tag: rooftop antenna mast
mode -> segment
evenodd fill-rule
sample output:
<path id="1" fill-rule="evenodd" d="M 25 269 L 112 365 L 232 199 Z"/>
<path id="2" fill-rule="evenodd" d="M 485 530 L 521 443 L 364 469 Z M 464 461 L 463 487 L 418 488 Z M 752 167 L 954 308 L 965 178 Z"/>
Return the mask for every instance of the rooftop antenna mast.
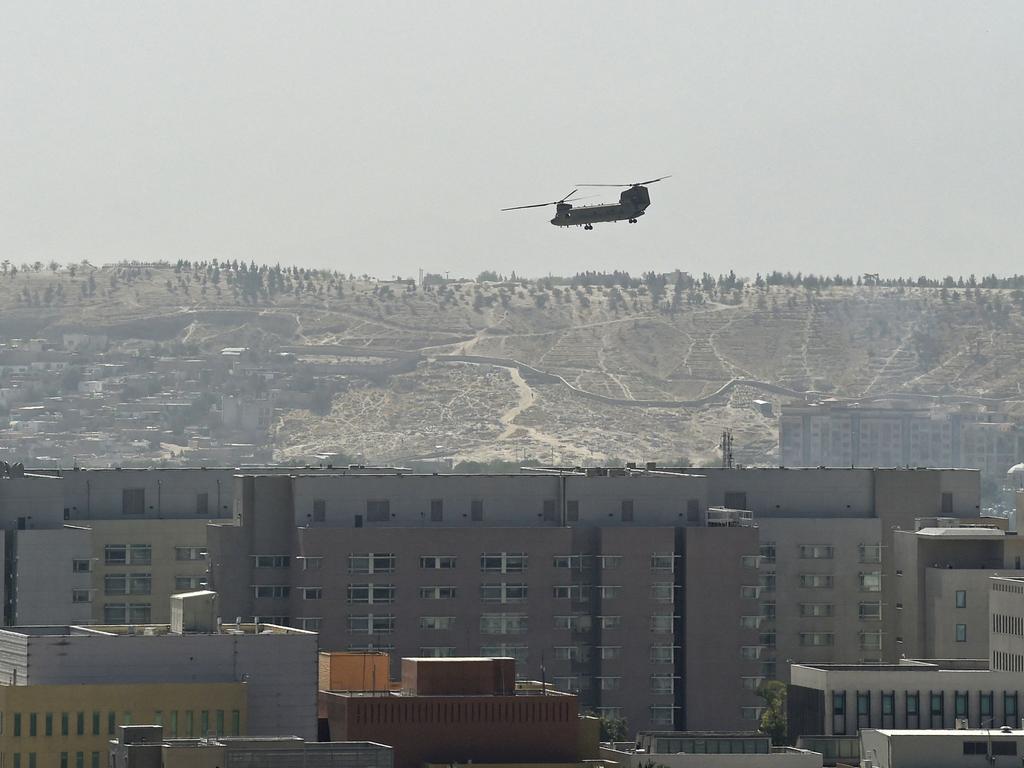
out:
<path id="1" fill-rule="evenodd" d="M 722 437 L 720 447 L 722 451 L 722 468 L 734 468 L 733 453 L 733 438 L 731 430 L 726 429 L 722 433 Z"/>

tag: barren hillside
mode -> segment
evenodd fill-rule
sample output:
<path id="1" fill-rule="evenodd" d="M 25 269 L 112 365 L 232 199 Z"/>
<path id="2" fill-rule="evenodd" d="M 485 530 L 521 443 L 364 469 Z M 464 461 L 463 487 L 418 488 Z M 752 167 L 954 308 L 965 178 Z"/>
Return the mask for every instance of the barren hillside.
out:
<path id="1" fill-rule="evenodd" d="M 67 331 L 104 333 L 125 348 L 158 348 L 165 355 L 247 346 L 268 353 L 284 350 L 335 360 L 405 360 L 405 370 L 385 376 L 353 376 L 325 416 L 294 408 L 276 413 L 275 448 L 281 459 L 328 451 L 362 452 L 371 461 L 397 461 L 440 454 L 464 458 L 537 458 L 569 462 L 609 458 L 713 460 L 722 428 L 734 430 L 737 460 L 756 464 L 775 461 L 776 421 L 750 407 L 756 397 L 779 404 L 811 391 L 859 401 L 894 394 L 920 399 L 995 398 L 1014 408 L 1024 404 L 1021 388 L 1024 320 L 1019 290 L 844 286 L 820 289 L 748 286 L 735 291 L 690 289 L 681 302 L 653 296 L 646 288 L 467 282 L 425 287 L 285 269 L 268 283 L 229 268 L 155 266 L 48 268 L 41 266 L 0 274 L 0 339 L 39 337 L 55 340 Z"/>

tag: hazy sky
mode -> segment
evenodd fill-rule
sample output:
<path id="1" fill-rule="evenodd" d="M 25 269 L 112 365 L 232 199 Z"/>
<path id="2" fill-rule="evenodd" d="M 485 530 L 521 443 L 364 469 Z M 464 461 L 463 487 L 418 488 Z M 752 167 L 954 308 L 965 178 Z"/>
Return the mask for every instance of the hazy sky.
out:
<path id="1" fill-rule="evenodd" d="M 593 269 L 726 271 L 748 274 L 773 268 L 834 273 L 1022 273 L 1024 188 L 1024 3 L 1018 2 L 596 2 L 59 2 L 4 0 L 0 5 L 0 257 L 16 261 L 229 258 L 323 266 L 357 273 L 413 275 L 418 268 L 474 276 L 484 268 L 535 275 Z M 551 208 L 499 214 L 500 207 L 557 199 L 581 182 L 629 182 L 668 173 L 675 177 L 651 187 L 653 205 L 637 225 L 607 224 L 588 231 L 550 226 Z"/>

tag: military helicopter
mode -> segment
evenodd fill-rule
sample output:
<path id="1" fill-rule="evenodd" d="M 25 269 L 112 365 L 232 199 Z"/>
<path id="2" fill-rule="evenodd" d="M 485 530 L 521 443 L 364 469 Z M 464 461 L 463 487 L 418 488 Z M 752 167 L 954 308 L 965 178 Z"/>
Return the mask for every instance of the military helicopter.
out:
<path id="1" fill-rule="evenodd" d="M 558 226 L 581 226 L 586 230 L 592 230 L 595 223 L 612 222 L 624 220 L 634 224 L 651 204 L 647 185 L 672 177 L 668 175 L 654 179 L 630 184 L 582 184 L 559 200 L 543 203 L 511 207 L 500 210 L 507 211 L 556 205 L 556 213 L 549 223 Z M 576 207 L 568 201 L 579 191 L 579 187 L 628 187 L 620 195 L 619 202 Z"/>

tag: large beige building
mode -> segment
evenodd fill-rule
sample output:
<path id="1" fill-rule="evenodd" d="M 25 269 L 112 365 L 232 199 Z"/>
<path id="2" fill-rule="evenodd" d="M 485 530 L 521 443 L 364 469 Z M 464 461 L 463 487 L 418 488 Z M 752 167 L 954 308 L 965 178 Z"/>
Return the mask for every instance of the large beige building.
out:
<path id="1" fill-rule="evenodd" d="M 885 407 L 825 401 L 825 403 L 783 405 L 779 421 L 779 455 L 783 466 L 890 467 L 894 466 L 967 467 L 979 469 L 988 475 L 1000 476 L 1024 457 L 1024 430 L 1006 414 L 980 408 L 910 407 L 895 403 Z"/>
<path id="2" fill-rule="evenodd" d="M 751 728 L 762 714 L 756 688 L 767 678 L 788 676 L 787 660 L 859 662 L 898 658 L 892 602 L 894 531 L 915 528 L 915 519 L 945 513 L 965 519 L 978 516 L 978 472 L 954 470 L 740 469 L 565 470 L 501 476 L 409 475 L 238 475 L 233 519 L 209 526 L 211 585 L 221 593 L 225 614 L 268 618 L 319 631 L 323 649 L 385 649 L 400 655 L 509 655 L 517 658 L 519 673 L 579 692 L 584 705 L 605 714 L 626 717 L 632 727 Z"/>

